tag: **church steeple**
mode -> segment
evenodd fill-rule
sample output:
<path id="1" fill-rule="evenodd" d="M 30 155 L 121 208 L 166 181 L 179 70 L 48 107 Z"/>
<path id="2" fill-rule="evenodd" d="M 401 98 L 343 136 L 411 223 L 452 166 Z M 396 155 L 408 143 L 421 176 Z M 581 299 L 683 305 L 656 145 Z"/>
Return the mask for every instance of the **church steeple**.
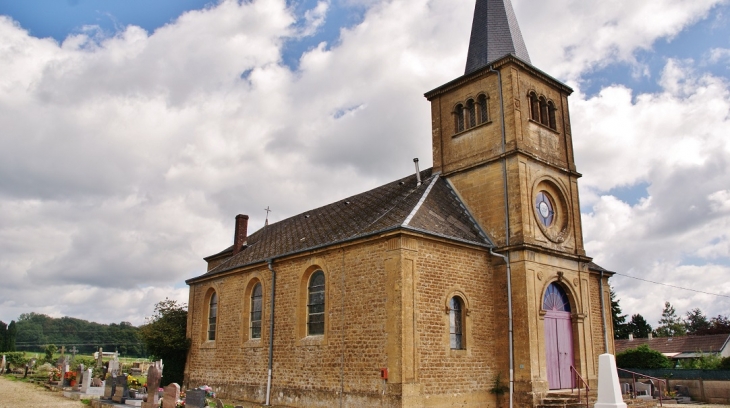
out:
<path id="1" fill-rule="evenodd" d="M 508 54 L 513 54 L 524 61 L 530 63 L 530 59 L 515 16 L 510 0 L 476 0 L 475 9 L 466 66 L 465 74 L 471 73 Z"/>

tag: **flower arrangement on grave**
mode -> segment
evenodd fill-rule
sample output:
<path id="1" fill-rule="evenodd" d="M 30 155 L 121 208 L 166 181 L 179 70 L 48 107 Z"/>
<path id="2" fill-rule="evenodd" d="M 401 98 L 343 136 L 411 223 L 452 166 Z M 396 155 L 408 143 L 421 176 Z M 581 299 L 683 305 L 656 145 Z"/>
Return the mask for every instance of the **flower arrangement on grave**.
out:
<path id="1" fill-rule="evenodd" d="M 205 391 L 206 393 L 206 398 L 216 398 L 216 394 L 215 393 L 211 387 L 206 385 L 204 385 L 199 387 L 199 389 L 201 389 Z"/>
<path id="2" fill-rule="evenodd" d="M 69 371 L 67 372 L 66 372 L 64 377 L 67 382 L 70 386 L 74 386 L 76 384 L 77 376 L 75 371 Z"/>
<path id="3" fill-rule="evenodd" d="M 60 381 L 61 377 L 61 371 L 57 368 L 55 367 L 50 370 L 50 376 L 49 381 Z"/>
<path id="4" fill-rule="evenodd" d="M 140 388 L 144 385 L 143 384 L 139 379 L 134 377 L 130 375 L 130 376 L 127 377 L 127 384 L 130 389 L 136 389 Z"/>

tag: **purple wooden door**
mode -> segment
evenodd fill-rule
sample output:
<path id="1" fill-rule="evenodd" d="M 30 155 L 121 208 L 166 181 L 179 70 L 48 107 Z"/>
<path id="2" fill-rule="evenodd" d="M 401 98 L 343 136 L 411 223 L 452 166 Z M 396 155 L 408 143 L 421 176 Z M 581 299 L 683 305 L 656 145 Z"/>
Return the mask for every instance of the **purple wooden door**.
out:
<path id="1" fill-rule="evenodd" d="M 565 292 L 555 284 L 551 284 L 545 294 L 543 308 L 546 312 L 544 319 L 544 325 L 547 375 L 550 389 L 561 389 L 573 387 L 573 379 L 569 368 L 573 363 L 572 329 L 570 307 Z"/>

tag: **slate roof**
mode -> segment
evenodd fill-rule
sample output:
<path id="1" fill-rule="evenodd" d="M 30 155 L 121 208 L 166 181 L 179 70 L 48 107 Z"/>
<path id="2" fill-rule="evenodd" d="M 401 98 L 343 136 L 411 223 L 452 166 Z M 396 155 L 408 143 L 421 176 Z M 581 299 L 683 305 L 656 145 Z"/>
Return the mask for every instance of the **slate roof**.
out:
<path id="1" fill-rule="evenodd" d="M 531 64 L 529 56 L 510 0 L 477 0 L 476 2 L 469 47 L 465 71 L 465 75 L 485 67 L 490 63 L 509 54 L 513 54 L 520 59 Z"/>
<path id="2" fill-rule="evenodd" d="M 677 355 L 681 353 L 689 353 L 693 354 L 699 351 L 706 353 L 719 353 L 726 347 L 730 338 L 730 334 L 718 334 L 714 335 L 698 335 L 667 337 L 639 338 L 635 338 L 631 340 L 626 339 L 614 340 L 616 354 L 631 348 L 635 348 L 641 345 L 648 345 L 651 349 L 656 350 L 664 354 Z"/>
<path id="3" fill-rule="evenodd" d="M 244 249 L 205 274 L 205 276 L 265 261 L 271 258 L 298 253 L 370 236 L 397 229 L 410 230 L 486 247 L 493 245 L 474 220 L 445 179 L 428 169 L 421 172 L 422 184 L 418 187 L 415 174 L 373 189 L 268 225 L 248 236 L 247 245 Z M 230 248 L 208 258 L 232 252 Z"/>

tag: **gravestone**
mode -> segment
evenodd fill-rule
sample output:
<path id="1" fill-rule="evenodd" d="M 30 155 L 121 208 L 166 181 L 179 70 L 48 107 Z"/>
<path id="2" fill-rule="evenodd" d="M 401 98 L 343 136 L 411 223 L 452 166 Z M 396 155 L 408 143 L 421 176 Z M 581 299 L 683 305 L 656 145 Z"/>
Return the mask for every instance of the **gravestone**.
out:
<path id="1" fill-rule="evenodd" d="M 0 364 L 0 374 L 3 374 L 5 370 L 6 364 L 6 356 L 4 355 L 2 355 L 2 358 Z"/>
<path id="2" fill-rule="evenodd" d="M 66 374 L 69 370 L 69 368 L 68 364 L 65 364 L 65 360 L 62 356 L 59 360 L 63 360 L 63 361 L 60 365 L 59 369 L 61 373 L 61 377 L 59 385 L 63 388 L 66 384 Z"/>
<path id="3" fill-rule="evenodd" d="M 120 362 L 117 360 L 110 360 L 108 363 L 108 372 L 115 376 L 117 376 L 122 373 L 121 372 Z"/>
<path id="4" fill-rule="evenodd" d="M 202 408 L 206 407 L 206 397 L 205 399 L 206 394 L 204 390 L 198 389 L 186 390 L 185 407 L 188 408 Z"/>
<path id="5" fill-rule="evenodd" d="M 79 364 L 76 371 L 76 383 L 73 387 L 73 391 L 77 391 L 80 389 L 84 374 L 84 366 L 83 364 Z"/>
<path id="6" fill-rule="evenodd" d="M 147 383 L 148 392 L 147 401 L 143 402 L 142 407 L 145 408 L 158 408 L 160 404 L 159 400 L 158 391 L 160 386 L 161 376 L 161 370 L 158 366 L 157 362 L 153 363 L 148 370 Z"/>
<path id="7" fill-rule="evenodd" d="M 115 376 L 111 375 L 108 375 L 105 382 L 104 399 L 106 399 L 111 400 L 115 393 Z"/>
<path id="8" fill-rule="evenodd" d="M 124 404 L 129 397 L 129 393 L 127 381 L 127 374 L 123 374 L 115 377 L 115 391 L 114 395 L 111 399 L 115 402 Z"/>
<path id="9" fill-rule="evenodd" d="M 87 369 L 83 374 L 81 378 L 81 385 L 79 389 L 80 393 L 87 393 L 89 388 L 91 387 L 92 377 L 92 369 Z"/>
<path id="10" fill-rule="evenodd" d="M 164 386 L 164 391 L 162 404 L 162 408 L 175 408 L 178 401 L 180 397 L 180 387 L 177 383 L 172 383 L 165 387 Z"/>
<path id="11" fill-rule="evenodd" d="M 216 408 L 225 408 L 225 406 L 221 399 L 215 398 Z"/>
<path id="12" fill-rule="evenodd" d="M 96 367 L 99 368 L 103 366 L 103 354 L 101 346 L 98 350 L 98 353 L 96 357 Z"/>

